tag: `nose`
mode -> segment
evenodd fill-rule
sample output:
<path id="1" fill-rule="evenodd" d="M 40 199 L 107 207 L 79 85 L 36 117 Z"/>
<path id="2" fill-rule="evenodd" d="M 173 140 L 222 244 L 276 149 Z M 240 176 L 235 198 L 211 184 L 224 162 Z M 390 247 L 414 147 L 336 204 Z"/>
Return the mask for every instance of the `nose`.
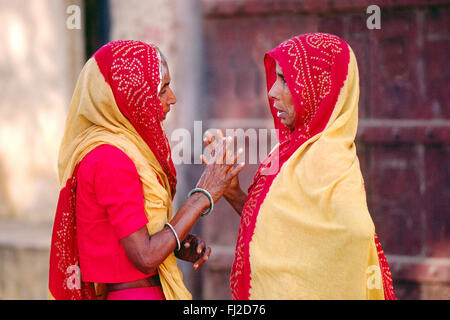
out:
<path id="1" fill-rule="evenodd" d="M 268 95 L 269 99 L 274 100 L 278 100 L 276 93 L 276 82 L 275 82 L 270 90 L 269 89 Z"/>
<path id="2" fill-rule="evenodd" d="M 168 101 L 167 99 L 167 102 L 172 105 L 175 104 L 176 104 L 177 100 L 175 95 L 173 91 L 171 90 L 173 89 L 170 89 Z"/>

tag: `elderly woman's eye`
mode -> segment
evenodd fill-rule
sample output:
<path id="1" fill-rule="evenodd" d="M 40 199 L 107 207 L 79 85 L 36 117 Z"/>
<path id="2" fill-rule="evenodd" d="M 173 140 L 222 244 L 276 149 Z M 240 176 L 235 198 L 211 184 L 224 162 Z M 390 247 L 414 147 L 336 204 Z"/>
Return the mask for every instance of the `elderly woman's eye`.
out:
<path id="1" fill-rule="evenodd" d="M 279 74 L 277 74 L 278 79 L 280 79 L 284 85 L 286 82 L 286 81 L 284 77 L 285 76 L 283 76 Z"/>

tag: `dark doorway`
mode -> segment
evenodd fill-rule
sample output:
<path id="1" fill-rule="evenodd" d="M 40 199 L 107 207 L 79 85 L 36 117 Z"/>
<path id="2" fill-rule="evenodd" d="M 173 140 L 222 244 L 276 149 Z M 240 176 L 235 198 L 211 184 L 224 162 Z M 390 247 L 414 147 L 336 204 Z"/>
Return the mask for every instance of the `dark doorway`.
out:
<path id="1" fill-rule="evenodd" d="M 88 60 L 100 47 L 109 42 L 110 24 L 110 19 L 109 0 L 85 0 L 85 26 L 86 56 Z"/>

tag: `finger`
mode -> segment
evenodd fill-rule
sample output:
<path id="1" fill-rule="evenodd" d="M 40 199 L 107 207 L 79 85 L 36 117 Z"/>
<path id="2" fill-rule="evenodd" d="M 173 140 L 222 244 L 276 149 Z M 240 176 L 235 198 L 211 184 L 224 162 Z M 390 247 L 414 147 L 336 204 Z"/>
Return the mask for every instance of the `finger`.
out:
<path id="1" fill-rule="evenodd" d="M 203 164 L 207 165 L 211 162 L 213 161 L 215 152 L 214 151 L 212 144 L 209 144 L 200 156 L 200 160 L 201 160 Z"/>
<path id="2" fill-rule="evenodd" d="M 236 164 L 238 160 L 242 155 L 244 153 L 244 149 L 240 148 L 239 148 L 238 152 L 234 155 L 233 160 L 234 161 L 230 164 Z"/>
<path id="3" fill-rule="evenodd" d="M 211 252 L 211 247 L 207 247 L 205 251 L 203 256 L 205 257 L 205 260 L 208 260 L 210 256 Z"/>
<path id="4" fill-rule="evenodd" d="M 218 139 L 220 140 L 224 138 L 224 135 L 221 129 L 218 129 L 216 133 L 217 133 Z"/>
<path id="5" fill-rule="evenodd" d="M 215 142 L 215 137 L 211 132 L 207 131 L 205 134 L 204 142 L 206 146 L 208 146 L 213 143 Z"/>
<path id="6" fill-rule="evenodd" d="M 230 149 L 233 144 L 233 138 L 230 136 L 226 138 L 224 150 L 222 160 L 224 161 L 221 163 L 230 164 L 231 164 L 233 158 L 232 156 L 232 152 Z"/>
<path id="7" fill-rule="evenodd" d="M 201 161 L 204 165 L 208 165 L 209 164 L 208 161 L 207 161 L 205 156 L 204 155 L 200 155 L 200 159 Z"/>
<path id="8" fill-rule="evenodd" d="M 224 138 L 217 144 L 215 148 L 215 152 L 214 163 L 217 164 L 225 164 L 228 156 L 227 155 L 231 146 L 233 145 L 233 139 L 231 136 L 227 136 L 229 137 Z"/>
<path id="9" fill-rule="evenodd" d="M 231 171 L 230 169 L 229 174 L 230 174 L 232 178 L 233 177 L 237 175 L 242 171 L 245 166 L 245 163 L 241 163 L 239 164 L 235 164 L 235 166 Z"/>
<path id="10" fill-rule="evenodd" d="M 234 147 L 232 146 L 234 141 L 233 141 L 227 149 L 226 151 L 225 162 L 228 165 L 233 165 L 234 163 L 234 156 L 233 151 L 234 153 Z"/>
<path id="11" fill-rule="evenodd" d="M 221 161 L 223 161 L 223 156 L 226 149 L 227 138 L 222 138 L 216 145 L 214 149 L 213 163 L 214 162 L 218 164 L 221 164 L 220 160 Z"/>
<path id="12" fill-rule="evenodd" d="M 211 248 L 209 247 L 207 247 L 207 248 L 203 250 L 203 254 L 202 256 L 199 260 L 201 263 L 202 264 L 208 260 L 210 256 L 211 252 Z"/>
<path id="13" fill-rule="evenodd" d="M 211 157 L 214 157 L 215 153 L 215 148 L 217 144 L 217 142 L 214 135 L 212 135 L 208 130 L 205 134 L 204 143 Z"/>
<path id="14" fill-rule="evenodd" d="M 183 239 L 182 244 L 184 248 L 188 248 L 191 247 L 191 242 L 193 238 L 191 234 L 188 234 L 184 240 Z"/>
<path id="15" fill-rule="evenodd" d="M 200 255 L 204 249 L 206 245 L 206 243 L 204 241 L 200 240 L 199 239 L 199 243 L 197 247 L 197 254 L 199 254 Z"/>
<path id="16" fill-rule="evenodd" d="M 243 152 L 243 148 L 239 148 L 237 152 L 237 153 L 234 154 L 234 151 L 232 147 L 230 145 L 230 149 L 227 152 L 226 160 L 226 164 L 232 166 L 236 164 L 238 160 L 242 155 L 244 151 Z"/>
<path id="17" fill-rule="evenodd" d="M 206 145 L 210 144 L 212 141 L 212 137 L 213 137 L 211 133 L 208 131 L 206 131 L 204 136 L 204 140 L 205 144 Z"/>
<path id="18" fill-rule="evenodd" d="M 193 267 L 194 270 L 198 270 L 207 259 L 206 260 L 202 258 L 194 262 Z"/>
<path id="19" fill-rule="evenodd" d="M 215 150 L 217 143 L 214 139 L 213 141 L 212 141 L 208 144 L 206 146 L 208 151 L 212 157 L 215 155 Z"/>
<path id="20" fill-rule="evenodd" d="M 203 264 L 205 262 L 208 260 L 211 252 L 211 248 L 209 246 L 205 251 L 201 258 L 196 261 L 195 262 L 193 266 L 194 270 L 198 270 Z"/>

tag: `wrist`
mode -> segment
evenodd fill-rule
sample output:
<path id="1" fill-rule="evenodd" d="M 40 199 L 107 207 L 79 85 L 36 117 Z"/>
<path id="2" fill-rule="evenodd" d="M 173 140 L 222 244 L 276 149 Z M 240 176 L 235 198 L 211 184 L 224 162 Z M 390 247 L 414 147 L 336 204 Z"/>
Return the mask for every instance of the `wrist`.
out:
<path id="1" fill-rule="evenodd" d="M 188 195 L 188 199 L 189 198 L 197 194 L 197 201 L 201 201 L 200 199 L 204 200 L 203 201 L 203 205 L 205 205 L 205 201 L 207 201 L 206 203 L 208 204 L 206 209 L 205 209 L 201 215 L 202 216 L 208 215 L 213 209 L 214 205 L 214 200 L 211 194 L 205 189 L 197 187 L 197 188 L 192 189 Z"/>
<path id="2" fill-rule="evenodd" d="M 199 193 L 194 193 L 188 198 L 192 200 L 193 205 L 194 205 L 202 212 L 206 211 L 209 207 L 210 206 L 210 202 L 208 198 L 203 194 Z"/>
<path id="3" fill-rule="evenodd" d="M 243 193 L 244 193 L 240 187 L 239 186 L 237 187 L 232 189 L 228 189 L 224 194 L 224 198 L 229 202 L 237 199 L 240 198 Z"/>

